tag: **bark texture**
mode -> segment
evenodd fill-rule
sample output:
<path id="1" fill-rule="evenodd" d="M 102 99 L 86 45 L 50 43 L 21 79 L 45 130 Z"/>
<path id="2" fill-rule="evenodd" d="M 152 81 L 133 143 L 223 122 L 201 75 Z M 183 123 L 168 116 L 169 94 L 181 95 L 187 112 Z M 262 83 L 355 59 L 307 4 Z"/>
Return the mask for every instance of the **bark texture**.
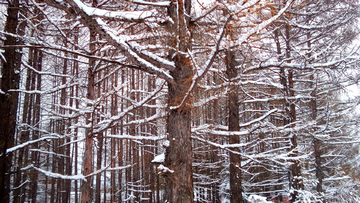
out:
<path id="1" fill-rule="evenodd" d="M 243 203 L 242 194 L 242 188 L 241 169 L 240 171 L 241 163 L 241 158 L 239 154 L 230 153 L 230 164 L 229 168 L 230 176 L 230 203 Z M 239 107 L 238 94 L 235 87 L 231 87 L 228 99 L 228 111 L 229 109 L 228 127 L 229 131 L 240 131 L 239 122 L 240 122 L 239 117 Z M 226 73 L 229 81 L 237 77 L 238 73 L 236 68 L 235 55 L 233 51 L 227 51 L 227 68 Z M 229 140 L 229 144 L 239 144 L 240 142 L 239 136 L 231 136 Z M 233 149 L 233 151 L 240 152 L 239 148 Z"/>
<path id="2" fill-rule="evenodd" d="M 172 203 L 193 203 L 192 167 L 192 154 L 191 131 L 191 105 L 188 103 L 179 108 L 170 109 L 167 119 L 167 124 L 168 140 L 170 141 L 170 145 L 167 149 L 165 163 L 167 167 L 173 171 L 173 173 L 169 172 L 166 173 L 165 199 Z M 178 60 L 176 60 L 177 69 L 171 73 L 176 81 L 176 84 L 169 84 L 169 102 L 170 106 L 176 106 L 180 105 L 191 84 L 192 75 L 193 75 L 191 66 L 189 66 L 189 59 L 179 56 Z"/>
<path id="3" fill-rule="evenodd" d="M 6 154 L 6 149 L 7 149 L 13 146 L 16 123 L 17 108 L 18 102 L 18 92 L 8 90 L 14 89 L 18 89 L 19 85 L 20 77 L 21 50 L 13 47 L 5 48 L 4 56 L 6 61 L 2 60 L 2 71 L 0 99 L 0 145 L 0 202 L 6 203 L 9 202 L 10 186 L 10 177 L 9 173 L 12 165 L 12 154 Z M 12 33 L 16 34 L 19 22 L 18 18 L 19 8 L 19 1 L 17 0 L 8 1 L 7 16 L 4 31 L 8 33 Z M 4 45 L 16 45 L 20 43 L 15 37 L 7 35 Z"/>
<path id="4" fill-rule="evenodd" d="M 191 99 L 188 95 L 188 91 L 192 82 L 193 74 L 193 68 L 190 59 L 186 57 L 183 53 L 188 51 L 190 48 L 190 40 L 187 34 L 186 14 L 190 14 L 191 0 L 178 0 L 177 4 L 169 8 L 169 13 L 175 23 L 175 24 L 172 30 L 178 37 L 179 40 L 173 39 L 169 41 L 169 44 L 179 51 L 172 57 L 175 63 L 175 69 L 169 72 L 174 79 L 174 82 L 168 84 L 169 88 L 169 99 L 168 103 L 170 108 L 167 118 L 167 127 L 168 139 L 170 142 L 170 146 L 166 148 L 165 166 L 172 170 L 165 172 L 165 180 L 166 184 L 165 189 L 165 202 L 176 203 L 193 203 L 194 196 L 193 191 L 192 168 L 192 153 L 191 130 Z"/>

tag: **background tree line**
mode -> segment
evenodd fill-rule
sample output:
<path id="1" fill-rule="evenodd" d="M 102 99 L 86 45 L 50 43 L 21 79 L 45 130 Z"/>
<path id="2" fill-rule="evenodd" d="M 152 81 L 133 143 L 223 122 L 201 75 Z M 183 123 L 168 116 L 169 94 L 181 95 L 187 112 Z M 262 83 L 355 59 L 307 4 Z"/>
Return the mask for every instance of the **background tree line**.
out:
<path id="1" fill-rule="evenodd" d="M 339 1 L 325 0 L 223 1 L 205 2 L 186 0 L 159 1 L 95 0 L 90 1 L 70 0 L 9 0 L 1 4 L 1 22 L 0 163 L 0 194 L 3 202 L 198 202 L 247 202 L 258 195 L 272 199 L 287 195 L 292 202 L 314 201 L 331 202 L 359 202 L 359 146 L 357 105 L 360 99 L 347 88 L 357 85 L 359 79 L 357 37 L 358 2 L 351 0 Z"/>

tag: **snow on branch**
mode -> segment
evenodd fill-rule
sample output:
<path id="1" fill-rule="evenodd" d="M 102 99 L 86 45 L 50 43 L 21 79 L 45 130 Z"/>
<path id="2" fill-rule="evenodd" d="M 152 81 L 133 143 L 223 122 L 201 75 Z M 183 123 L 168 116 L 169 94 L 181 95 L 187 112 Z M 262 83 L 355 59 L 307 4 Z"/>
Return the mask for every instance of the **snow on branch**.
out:
<path id="1" fill-rule="evenodd" d="M 142 101 L 136 103 L 127 108 L 122 112 L 119 115 L 113 116 L 110 118 L 102 121 L 97 124 L 94 128 L 94 134 L 99 133 L 107 129 L 113 125 L 115 123 L 121 119 L 127 114 L 132 111 L 142 106 L 146 103 L 152 100 L 162 89 L 165 83 L 164 81 L 162 84 L 158 86 L 156 90 L 152 92 L 149 96 L 145 97 Z"/>
<path id="2" fill-rule="evenodd" d="M 140 119 L 129 121 L 123 124 L 123 126 L 124 126 L 135 125 L 133 124 L 137 125 L 145 123 L 149 123 L 150 122 L 155 121 L 160 118 L 164 118 L 165 117 L 165 113 L 158 111 L 157 113 L 152 116 L 142 119 Z M 144 106 L 146 106 L 145 104 Z"/>
<path id="3" fill-rule="evenodd" d="M 123 37 L 118 36 L 117 32 L 109 27 L 104 21 L 99 18 L 97 18 L 93 20 L 96 25 L 96 27 L 100 28 L 102 32 L 104 32 L 110 43 L 117 47 L 121 50 L 125 52 L 125 55 L 131 59 L 138 65 L 140 65 L 138 69 L 139 69 L 148 73 L 157 75 L 165 80 L 169 82 L 173 82 L 173 77 L 166 72 L 165 72 L 156 66 L 167 67 L 169 67 L 170 62 L 168 62 L 164 63 L 165 59 L 160 60 L 156 60 L 156 65 L 155 65 L 148 60 L 150 59 L 154 59 L 154 56 L 147 55 L 145 58 L 146 54 L 146 53 L 142 52 L 140 53 L 136 52 L 136 48 L 131 46 L 131 44 L 126 42 L 121 38 Z M 143 55 L 143 57 L 140 56 Z M 90 25 L 93 26 L 95 25 Z"/>
<path id="4" fill-rule="evenodd" d="M 249 126 L 255 123 L 259 122 L 263 120 L 269 116 L 273 113 L 278 111 L 278 109 L 273 109 L 271 110 L 262 116 L 258 118 L 243 124 L 240 124 L 240 127 L 244 127 Z"/>
<path id="5" fill-rule="evenodd" d="M 250 37 L 256 34 L 259 34 L 260 32 L 261 31 L 267 27 L 280 17 L 290 6 L 293 2 L 295 0 L 289 0 L 288 2 L 287 0 L 285 7 L 280 10 L 276 15 L 267 20 L 266 20 L 259 24 L 258 25 L 247 32 L 247 35 L 241 38 L 240 39 L 238 43 L 238 44 L 242 44 L 242 43 L 247 41 L 249 38 Z"/>
<path id="6" fill-rule="evenodd" d="M 173 106 L 169 108 L 171 109 L 180 109 L 183 105 L 184 107 L 185 103 L 190 96 L 192 91 L 193 91 L 196 86 L 197 83 L 203 78 L 210 68 L 214 62 L 216 57 L 219 52 L 221 43 L 226 31 L 226 27 L 231 20 L 232 18 L 231 14 L 230 16 L 228 16 L 226 21 L 223 26 L 221 31 L 216 40 L 216 44 L 215 48 L 212 49 L 209 60 L 206 61 L 205 66 L 202 72 L 197 74 L 194 78 L 193 77 L 192 83 L 186 94 L 182 100 L 182 102 L 177 106 Z M 192 56 L 192 54 L 188 49 L 188 54 L 191 59 L 194 66 L 195 66 L 196 68 L 197 64 Z"/>
<path id="7" fill-rule="evenodd" d="M 109 165 L 93 172 L 93 173 L 88 174 L 90 175 L 85 176 L 85 178 L 96 175 L 105 171 L 112 171 L 123 170 L 131 167 L 134 165 L 129 165 L 116 167 L 114 168 L 110 168 L 111 164 L 111 162 Z"/>
<path id="8" fill-rule="evenodd" d="M 57 178 L 71 180 L 84 180 L 84 181 L 86 180 L 84 175 L 80 174 L 76 175 L 64 175 L 57 173 L 50 172 L 36 167 L 32 165 L 31 164 L 31 168 L 33 168 L 38 171 L 42 173 L 46 176 L 54 178 Z"/>
<path id="9" fill-rule="evenodd" d="M 89 16 L 105 17 L 110 18 L 115 18 L 119 20 L 143 20 L 154 15 L 155 11 L 113 11 L 107 10 L 91 7 L 86 5 L 79 0 L 73 0 L 69 2 L 74 2 L 77 6 Z"/>
<path id="10" fill-rule="evenodd" d="M 206 139 L 201 138 L 197 136 L 192 136 L 192 139 L 195 139 L 199 141 L 210 145 L 218 148 L 224 149 L 233 148 L 237 148 L 249 146 L 253 144 L 258 142 L 259 140 L 257 139 L 251 142 L 246 143 L 232 144 L 219 144 Z"/>
<path id="11" fill-rule="evenodd" d="M 46 136 L 48 137 L 43 137 L 35 140 L 31 140 L 26 142 L 13 147 L 7 149 L 6 152 L 7 153 L 13 152 L 14 151 L 25 147 L 31 144 L 45 140 L 50 139 L 57 139 L 60 137 Z"/>
<path id="12" fill-rule="evenodd" d="M 62 154 L 52 152 L 40 150 L 41 149 L 29 149 L 29 151 L 39 152 L 42 153 L 54 155 L 58 157 L 65 157 L 69 158 L 69 156 Z"/>
<path id="13" fill-rule="evenodd" d="M 150 2 L 141 0 L 134 0 L 131 2 L 136 4 L 143 5 L 153 6 L 162 7 L 169 7 L 171 3 L 171 1 L 154 2 Z"/>
<path id="14" fill-rule="evenodd" d="M 86 26 L 99 32 L 107 41 L 120 50 L 124 52 L 124 53 L 136 66 L 132 67 L 149 73 L 154 74 L 167 81 L 173 83 L 174 81 L 171 75 L 157 67 L 169 67 L 170 62 L 166 62 L 166 59 L 155 60 L 154 55 L 150 55 L 145 53 L 138 53 L 135 48 L 128 43 L 124 40 L 125 36 L 118 36 L 118 32 L 110 28 L 103 20 L 98 17 L 93 13 L 98 13 L 98 16 L 113 16 L 112 12 L 107 13 L 103 10 L 96 9 L 87 6 L 78 0 L 69 0 L 68 3 L 70 7 L 66 8 L 62 7 L 57 7 L 72 14 L 74 18 L 81 17 L 81 22 Z M 139 13 L 135 12 L 126 13 L 122 12 L 116 13 L 124 18 L 133 19 L 140 19 L 147 15 L 148 18 L 148 13 L 151 14 L 151 11 L 143 11 Z M 56 2 L 52 1 L 51 4 L 56 7 Z M 70 12 L 73 10 L 74 12 Z"/>
<path id="15" fill-rule="evenodd" d="M 165 160 L 165 153 L 161 153 L 161 154 L 155 156 L 153 160 L 152 159 L 151 163 L 163 163 Z"/>
<path id="16" fill-rule="evenodd" d="M 219 130 L 209 129 L 208 127 L 202 128 L 193 129 L 192 132 L 198 134 L 202 134 L 204 133 L 217 136 L 242 136 L 247 135 L 249 134 L 261 126 L 255 126 L 253 129 L 240 131 L 229 131 Z M 278 111 L 278 109 L 272 109 L 265 114 L 258 118 L 250 121 L 246 123 L 242 124 L 240 124 L 240 127 L 243 128 L 254 124 L 259 122 L 263 120 L 269 116 L 273 113 Z M 221 148 L 225 147 L 227 146 L 221 146 Z"/>
<path id="17" fill-rule="evenodd" d="M 165 139 L 163 137 L 159 136 L 141 136 L 125 135 L 119 135 L 113 134 L 115 135 L 108 135 L 103 137 L 108 138 L 113 138 L 122 139 L 139 140 L 153 140 L 153 141 Z"/>
<path id="18" fill-rule="evenodd" d="M 21 62 L 25 67 L 30 69 L 37 74 L 42 75 L 48 75 L 58 77 L 67 77 L 71 78 L 74 76 L 69 75 L 61 74 L 50 72 L 46 72 L 37 70 L 31 66 L 24 60 L 21 61 Z"/>
<path id="19" fill-rule="evenodd" d="M 26 168 L 33 168 L 38 171 L 42 173 L 46 176 L 54 178 L 57 178 L 71 180 L 81 180 L 86 181 L 86 178 L 92 176 L 96 175 L 105 171 L 112 171 L 123 170 L 132 167 L 132 165 L 121 166 L 119 167 L 109 168 L 110 165 L 106 167 L 104 167 L 86 176 L 82 175 L 84 174 L 72 175 L 64 175 L 57 173 L 47 171 L 36 167 L 32 165 L 31 165 Z"/>

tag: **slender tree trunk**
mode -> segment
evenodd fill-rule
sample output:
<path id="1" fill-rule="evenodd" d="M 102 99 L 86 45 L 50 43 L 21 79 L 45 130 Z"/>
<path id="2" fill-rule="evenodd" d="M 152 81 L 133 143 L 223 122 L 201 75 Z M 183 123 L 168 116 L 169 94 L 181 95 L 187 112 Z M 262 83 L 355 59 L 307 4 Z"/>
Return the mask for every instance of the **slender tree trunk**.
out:
<path id="1" fill-rule="evenodd" d="M 241 168 L 241 158 L 239 154 L 230 153 L 230 201 L 232 203 L 243 203 L 242 194 L 242 180 L 240 166 Z M 240 122 L 239 117 L 239 113 L 238 94 L 235 87 L 231 87 L 230 92 L 228 98 L 228 108 L 229 112 L 228 123 L 228 127 L 229 131 L 240 131 L 239 122 Z M 227 68 L 226 73 L 229 80 L 230 81 L 238 76 L 237 72 L 235 59 L 235 55 L 233 51 L 227 51 Z M 240 142 L 239 136 L 231 136 L 228 144 L 239 144 Z M 238 147 L 232 150 L 239 152 Z"/>
<path id="2" fill-rule="evenodd" d="M 120 139 L 119 138 L 118 145 L 118 150 L 119 148 L 118 155 L 118 162 L 119 166 L 122 166 L 124 164 L 124 160 L 126 156 L 124 156 L 124 149 L 123 144 L 124 140 Z M 123 171 L 120 171 L 118 175 L 118 183 L 119 197 L 118 202 L 122 202 L 122 193 L 123 187 L 122 189 L 123 181 L 127 182 L 126 181 L 126 176 L 124 179 L 123 175 Z M 125 70 L 121 70 L 121 84 L 123 85 L 125 82 Z M 124 133 L 123 120 L 121 120 L 120 123 L 120 135 L 123 135 Z M 120 111 L 123 112 L 124 108 L 124 103 L 122 98 L 120 98 Z M 121 91 L 121 95 L 124 95 L 124 90 L 122 87 Z M 117 81 L 118 76 L 117 72 L 115 77 Z M 114 83 L 117 84 L 117 83 L 118 82 Z M 117 101 L 117 100 L 118 99 L 114 100 Z"/>
<path id="3" fill-rule="evenodd" d="M 121 200 L 121 179 L 122 171 L 119 171 L 117 175 L 119 176 L 118 182 L 116 185 L 115 182 L 116 176 L 115 171 L 111 171 L 111 180 L 114 187 L 112 190 L 113 194 L 111 197 L 111 201 L 114 202 L 116 201 L 116 197 L 119 195 Z M 118 141 L 116 139 L 112 138 L 111 139 L 111 167 L 115 167 L 116 165 L 116 161 L 115 157 L 117 146 Z M 118 114 L 118 101 L 117 94 L 116 96 L 115 94 L 111 96 L 111 115 L 114 116 Z M 111 81 L 110 81 L 112 86 L 113 84 L 116 88 L 118 85 L 118 72 L 116 72 L 112 77 Z M 118 127 L 112 127 L 111 130 L 111 134 L 115 136 L 118 132 Z M 122 159 L 122 152 L 121 154 L 118 150 L 118 160 Z M 120 194 L 118 195 L 114 195 L 116 194 L 115 190 L 116 191 Z M 119 166 L 121 166 L 119 161 Z"/>
<path id="4" fill-rule="evenodd" d="M 65 163 L 65 167 L 64 174 L 69 175 L 73 174 L 72 173 L 72 163 L 70 155 L 71 151 L 70 149 L 71 145 L 70 144 L 66 144 L 64 147 L 64 151 L 66 156 L 64 159 Z M 71 181 L 69 180 L 64 180 L 63 183 L 64 184 L 63 189 L 64 193 L 63 191 L 62 203 L 68 203 L 70 199 L 71 185 Z M 64 133 L 69 134 L 71 133 L 71 127 L 70 129 L 71 124 L 71 120 L 64 120 Z M 68 74 L 68 60 L 66 59 L 65 58 L 64 63 L 63 73 L 64 75 Z M 71 139 L 68 135 L 65 139 L 66 143 L 70 143 Z M 67 84 L 66 83 L 66 79 L 67 78 L 63 77 L 63 85 Z M 72 107 L 72 101 L 68 100 L 68 104 Z M 66 100 L 66 89 L 64 89 L 64 96 Z M 70 90 L 70 95 L 73 94 L 71 88 Z M 69 114 L 71 115 L 71 110 L 69 110 Z M 67 56 L 66 52 L 64 56 Z M 63 105 L 66 105 L 66 101 L 65 99 L 65 104 Z M 71 72 L 71 67 L 70 70 Z"/>
<path id="5" fill-rule="evenodd" d="M 55 194 L 56 188 L 56 178 L 51 178 L 51 186 L 50 199 L 50 203 L 54 203 L 56 198 L 56 192 Z M 56 155 L 53 155 L 52 158 L 52 172 L 55 173 L 56 171 L 57 158 Z M 56 153 L 57 153 L 57 140 L 54 140 L 53 143 L 53 152 Z M 52 121 L 52 126 L 54 132 L 55 130 L 55 121 Z"/>
<path id="6" fill-rule="evenodd" d="M 34 113 L 35 103 L 34 105 L 35 99 L 36 94 L 30 94 L 29 106 L 29 110 L 27 116 L 27 123 L 30 127 L 34 125 Z M 32 195 L 31 191 L 32 185 L 31 181 L 32 179 L 32 172 L 34 172 L 34 170 L 32 171 L 28 171 L 24 173 L 23 178 L 26 179 L 30 180 L 23 192 L 23 194 L 26 194 L 24 198 L 24 200 L 26 199 L 31 200 Z M 36 69 L 37 53 L 38 52 L 34 49 L 30 49 L 30 54 L 28 55 L 32 57 L 29 60 L 29 65 Z M 31 154 L 32 154 L 29 150 L 29 148 L 25 148 L 25 157 L 24 155 L 25 161 L 25 165 L 27 165 L 32 162 L 31 157 L 32 159 Z M 36 81 L 36 73 L 33 71 L 31 71 L 31 79 L 30 90 L 35 91 Z M 31 140 L 34 133 L 29 130 L 27 136 L 26 140 Z"/>
<path id="7" fill-rule="evenodd" d="M 150 185 L 150 190 L 151 192 L 149 196 L 150 200 L 149 203 L 154 203 L 155 201 L 155 177 L 156 171 L 152 163 L 150 162 L 153 160 L 154 156 L 155 153 L 147 153 L 148 158 L 146 167 L 149 169 L 145 171 L 145 175 L 148 180 L 148 184 Z M 148 82 L 147 86 L 148 92 L 150 92 L 157 87 L 155 87 L 155 82 L 154 78 L 150 75 L 148 75 Z M 154 130 L 153 123 L 149 123 L 147 127 L 148 127 L 147 131 L 150 135 L 155 136 L 156 136 L 156 130 Z M 147 108 L 147 112 L 146 113 L 148 117 L 155 115 L 156 111 L 154 108 Z M 156 141 L 150 141 L 147 143 L 151 146 L 155 146 Z M 146 151 L 151 152 L 151 151 L 155 152 L 152 147 L 147 147 L 149 148 L 145 149 Z M 155 105 L 157 101 L 153 101 L 151 104 Z"/>
<path id="8" fill-rule="evenodd" d="M 96 170 L 100 170 L 102 165 L 102 161 L 103 143 L 103 133 L 99 133 L 97 136 L 98 146 L 97 150 L 96 147 L 95 150 L 97 151 L 96 156 Z M 101 173 L 100 173 L 96 175 L 96 176 L 95 194 L 95 203 L 100 203 L 101 199 Z M 98 98 L 100 97 L 102 92 L 106 92 L 106 81 L 105 79 L 103 83 L 101 83 L 104 91 L 101 91 L 100 83 L 98 86 L 97 96 Z M 103 71 L 99 71 L 97 74 L 98 81 L 101 77 L 102 73 L 101 72 Z M 100 122 L 100 118 L 96 118 L 96 122 Z M 105 115 L 104 109 L 101 109 L 101 110 Z M 107 105 L 106 103 L 103 105 Z M 106 102 L 106 101 L 107 100 L 103 101 Z"/>
<path id="9" fill-rule="evenodd" d="M 86 129 L 85 147 L 84 154 L 84 158 L 83 165 L 84 163 L 83 172 L 84 177 L 92 173 L 93 148 L 93 134 L 92 127 Z M 94 59 L 89 59 L 88 77 L 87 98 L 89 101 L 93 101 L 95 98 L 95 75 L 94 71 L 95 67 L 95 63 Z M 81 203 L 88 203 L 92 202 L 92 177 L 87 177 L 86 180 L 82 183 L 81 190 Z M 90 30 L 90 49 L 93 53 L 95 50 L 95 46 L 94 42 L 96 39 L 96 31 Z M 95 111 L 87 115 L 88 125 L 93 126 Z"/>
<path id="10" fill-rule="evenodd" d="M 290 169 L 291 173 L 290 178 L 289 176 L 290 186 L 294 191 L 292 195 L 291 201 L 294 202 L 296 201 L 298 192 L 296 191 L 300 188 L 298 179 L 301 175 L 299 163 L 299 161 L 295 159 L 292 164 Z M 296 110 L 294 102 L 296 102 L 294 100 L 290 100 L 286 99 L 286 111 L 287 123 L 285 124 L 291 124 L 291 127 L 295 127 L 296 117 Z M 287 82 L 287 88 L 286 95 L 290 97 L 291 98 L 295 97 L 293 73 L 295 72 L 290 68 L 288 68 Z M 285 25 L 285 29 L 286 51 L 286 58 L 287 63 L 291 63 L 290 56 L 291 58 L 290 33 L 290 27 L 289 25 Z M 292 155 L 291 153 L 290 156 L 297 156 L 297 135 L 294 133 L 292 133 L 291 138 L 291 146 L 290 150 L 292 151 Z"/>
<path id="11" fill-rule="evenodd" d="M 78 145 L 76 141 L 74 144 L 74 174 L 77 175 L 78 173 Z M 74 60 L 73 65 L 73 71 L 72 73 L 75 78 L 79 78 L 79 64 L 77 60 Z M 78 203 L 78 180 L 75 180 L 74 183 L 74 194 L 75 192 L 74 198 L 74 202 L 77 203 Z M 79 32 L 78 28 L 75 28 L 73 34 L 74 32 L 74 43 L 77 44 L 79 40 Z M 77 84 L 76 86 L 72 88 L 75 88 L 75 93 L 74 93 L 76 98 L 79 98 L 79 87 Z M 78 139 L 78 130 L 76 127 L 74 130 L 74 134 L 75 134 L 73 139 L 76 140 Z M 79 100 L 77 99 L 75 99 L 75 108 L 78 109 L 79 109 Z M 73 57 L 76 59 L 79 57 L 75 53 Z M 77 123 L 78 121 L 78 117 L 77 119 L 76 117 L 74 122 Z"/>
<path id="12" fill-rule="evenodd" d="M 27 148 L 21 148 L 20 150 L 19 148 L 18 161 L 17 159 L 18 166 L 17 173 L 15 177 L 15 181 L 14 185 L 16 188 L 13 193 L 14 199 L 14 203 L 20 203 L 25 201 L 24 199 L 25 195 L 20 195 L 25 193 L 25 185 L 27 184 L 23 184 L 23 186 L 19 187 L 22 183 L 22 181 L 26 181 L 26 173 L 19 170 L 25 166 L 27 158 Z M 30 95 L 27 93 L 25 93 L 24 101 L 23 103 L 22 122 L 23 124 L 27 124 L 28 118 L 28 114 L 31 114 L 29 106 L 30 106 Z M 27 69 L 27 75 L 25 89 L 29 91 L 31 89 L 30 85 L 33 72 L 31 69 Z M 29 132 L 28 130 L 24 130 L 24 131 L 20 133 L 20 143 L 24 143 L 28 141 L 29 137 Z M 29 59 L 32 59 L 32 50 L 30 50 L 29 53 Z M 29 63 L 30 65 L 33 63 Z"/>
<path id="13" fill-rule="evenodd" d="M 323 175 L 321 161 L 321 154 L 322 156 L 321 147 L 322 143 L 321 142 L 318 138 L 314 137 L 313 140 L 314 151 L 315 161 L 315 172 L 317 180 L 316 191 L 319 193 L 323 192 L 322 186 L 323 180 Z M 317 108 L 317 101 L 316 97 L 317 91 L 317 84 L 315 74 L 315 70 L 310 76 L 309 80 L 311 81 L 311 87 L 312 91 L 310 94 L 312 98 L 310 101 L 311 118 L 316 124 L 317 122 L 317 113 L 318 115 Z M 309 31 L 307 34 L 308 43 L 307 41 L 307 46 L 310 51 L 311 49 L 311 40 L 310 42 L 311 35 Z M 307 55 L 308 59 L 309 57 L 310 59 L 311 55 L 309 52 Z M 312 130 L 316 132 L 316 127 Z M 307 62 L 311 64 L 311 61 Z"/>
<path id="14" fill-rule="evenodd" d="M 16 126 L 16 122 L 18 99 L 18 92 L 8 90 L 14 89 L 18 89 L 20 80 L 21 50 L 13 47 L 5 48 L 4 56 L 6 61 L 2 60 L 2 71 L 0 99 L 0 175 L 0 202 L 6 203 L 9 202 L 10 186 L 10 171 L 12 164 L 12 153 L 6 154 L 6 150 L 14 145 L 14 137 Z M 8 0 L 7 16 L 4 31 L 10 33 L 16 34 L 18 26 L 19 0 Z M 4 44 L 6 46 L 16 45 L 20 42 L 14 37 L 7 35 Z"/>
<path id="15" fill-rule="evenodd" d="M 97 170 L 100 170 L 102 165 L 102 160 L 103 142 L 103 138 L 102 134 L 99 134 L 98 137 L 98 147 L 99 147 L 97 151 Z M 96 193 L 95 202 L 96 203 L 100 203 L 101 201 L 101 173 L 100 173 L 96 175 L 96 190 L 95 195 Z"/>
<path id="16" fill-rule="evenodd" d="M 317 192 L 319 193 L 323 192 L 322 183 L 323 185 L 323 178 L 322 163 L 321 154 L 322 156 L 321 147 L 322 143 L 321 142 L 318 138 L 315 137 L 313 140 L 314 149 L 315 163 L 315 171 L 317 180 L 318 180 L 316 188 Z M 313 81 L 313 86 L 312 84 L 314 90 L 311 93 L 312 98 L 310 103 L 312 120 L 316 122 L 317 124 L 317 109 L 316 90 L 316 84 L 314 75 L 311 75 L 310 80 Z"/>
<path id="17" fill-rule="evenodd" d="M 35 102 L 33 110 L 33 116 L 34 116 L 33 120 L 33 124 L 36 128 L 40 129 L 40 109 L 41 95 L 36 93 L 35 98 Z M 31 194 L 32 203 L 36 202 L 38 183 L 38 173 L 37 171 L 33 171 L 31 177 L 30 196 Z M 34 53 L 35 60 L 34 67 L 39 71 L 43 70 L 42 69 L 42 52 L 37 50 L 33 50 L 37 53 L 35 55 Z M 37 152 L 32 152 L 31 156 L 32 164 L 37 167 L 39 167 L 39 153 Z M 37 85 L 36 89 L 41 92 L 41 75 L 39 74 L 38 73 L 36 81 Z M 33 132 L 33 136 L 32 139 L 35 140 L 39 138 L 39 132 Z M 33 146 L 36 150 L 39 147 L 37 143 L 34 143 Z"/>

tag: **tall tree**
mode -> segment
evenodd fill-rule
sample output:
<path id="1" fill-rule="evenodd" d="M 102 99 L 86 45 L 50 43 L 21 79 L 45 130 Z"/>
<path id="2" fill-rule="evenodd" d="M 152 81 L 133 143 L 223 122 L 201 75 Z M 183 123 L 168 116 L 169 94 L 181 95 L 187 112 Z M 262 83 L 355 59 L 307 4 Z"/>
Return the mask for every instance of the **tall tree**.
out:
<path id="1" fill-rule="evenodd" d="M 241 158 L 238 154 L 230 153 L 230 165 L 229 169 L 230 175 L 230 202 L 234 203 L 239 201 L 239 203 L 243 202 L 242 193 L 242 188 L 241 181 L 242 183 L 241 166 Z M 240 131 L 239 104 L 239 94 L 236 87 L 231 86 L 229 91 L 228 102 L 229 115 L 228 120 L 229 131 Z M 226 56 L 226 72 L 229 82 L 232 82 L 233 79 L 237 78 L 238 75 L 236 66 L 235 55 L 234 51 L 228 49 Z M 234 135 L 229 138 L 229 144 L 239 144 L 240 140 L 239 136 Z M 232 150 L 239 152 L 240 151 L 236 148 Z"/>
<path id="2" fill-rule="evenodd" d="M 20 44 L 20 40 L 13 35 L 21 35 L 23 30 L 20 29 L 19 24 L 20 20 L 19 19 L 20 7 L 19 0 L 9 0 L 7 6 L 7 15 L 4 30 L 7 34 L 4 46 L 7 46 L 1 60 L 2 64 L 1 71 L 1 76 L 0 109 L 1 118 L 0 123 L 0 194 L 1 202 L 9 202 L 10 186 L 10 171 L 12 164 L 12 153 L 7 153 L 7 149 L 12 147 L 14 143 L 14 138 L 16 127 L 18 100 L 18 91 L 10 91 L 19 89 L 21 60 L 22 54 L 21 49 L 15 46 Z"/>

